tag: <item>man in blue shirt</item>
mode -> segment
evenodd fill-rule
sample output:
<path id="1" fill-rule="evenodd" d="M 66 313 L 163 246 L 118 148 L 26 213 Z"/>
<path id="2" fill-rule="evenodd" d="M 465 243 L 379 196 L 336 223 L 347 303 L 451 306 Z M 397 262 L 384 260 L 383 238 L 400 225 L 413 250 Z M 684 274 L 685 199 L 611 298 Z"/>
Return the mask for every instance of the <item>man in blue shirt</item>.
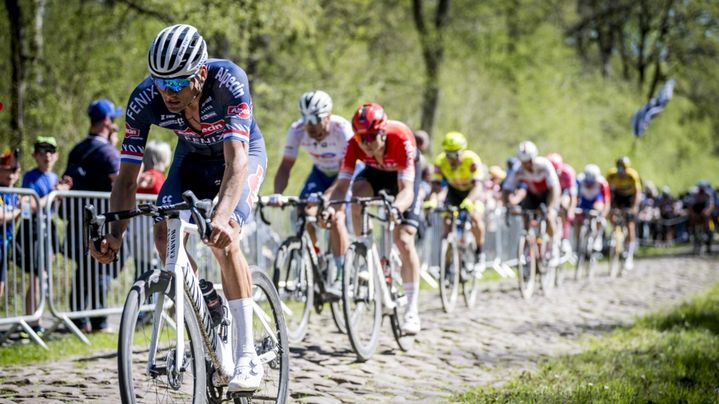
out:
<path id="1" fill-rule="evenodd" d="M 116 127 L 113 120 L 122 114 L 124 109 L 115 106 L 112 102 L 106 99 L 99 99 L 92 102 L 87 109 L 91 124 L 88 136 L 80 142 L 71 150 L 63 180 L 70 184 L 73 190 L 109 192 L 118 173 L 120 165 L 120 156 L 118 150 L 109 142 Z M 75 311 L 104 308 L 108 288 L 113 275 L 117 274 L 124 263 L 123 256 L 116 262 L 106 265 L 101 265 L 83 254 L 85 250 L 81 216 L 84 202 L 81 197 L 70 200 L 67 210 L 68 214 L 67 239 L 66 245 L 73 248 L 66 252 L 77 264 L 71 299 L 71 308 Z M 97 316 L 89 319 L 79 319 L 74 322 L 84 331 L 109 331 L 106 316 Z"/>

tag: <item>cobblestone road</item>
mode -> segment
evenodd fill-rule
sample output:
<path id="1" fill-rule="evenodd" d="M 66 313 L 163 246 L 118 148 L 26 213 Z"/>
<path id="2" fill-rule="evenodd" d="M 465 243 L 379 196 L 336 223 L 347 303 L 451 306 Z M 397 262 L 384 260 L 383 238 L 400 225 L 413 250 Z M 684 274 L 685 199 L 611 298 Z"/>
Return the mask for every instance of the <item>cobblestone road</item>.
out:
<path id="1" fill-rule="evenodd" d="M 295 402 L 446 402 L 450 395 L 475 385 L 499 383 L 524 370 L 533 368 L 539 358 L 575 352 L 581 349 L 579 336 L 601 333 L 631 322 L 635 317 L 685 299 L 719 281 L 719 265 L 713 260 L 676 257 L 638 261 L 634 271 L 621 279 L 596 278 L 592 283 L 569 281 L 550 297 L 536 296 L 530 301 L 521 301 L 514 282 L 504 281 L 483 285 L 484 291 L 476 308 L 470 311 L 461 308 L 450 315 L 443 313 L 435 291 L 424 291 L 421 300 L 422 331 L 411 352 L 403 353 L 398 350 L 386 321 L 377 354 L 367 363 L 356 363 L 346 336 L 336 332 L 329 313 L 313 317 L 309 333 L 304 342 L 293 349 L 291 357 L 291 397 Z M 112 351 L 101 351 L 91 357 L 71 358 L 52 363 L 0 369 L 0 402 L 117 402 L 116 359 Z"/>

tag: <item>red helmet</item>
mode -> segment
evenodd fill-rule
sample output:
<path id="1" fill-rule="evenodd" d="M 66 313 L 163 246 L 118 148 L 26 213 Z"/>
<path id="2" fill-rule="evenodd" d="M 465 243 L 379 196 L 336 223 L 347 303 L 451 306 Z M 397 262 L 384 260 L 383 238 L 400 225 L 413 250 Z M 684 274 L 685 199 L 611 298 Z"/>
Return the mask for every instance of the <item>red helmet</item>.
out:
<path id="1" fill-rule="evenodd" d="M 352 125 L 354 132 L 361 135 L 366 134 L 371 134 L 376 133 L 382 130 L 386 124 L 387 120 L 387 116 L 384 111 L 383 107 L 376 103 L 366 103 L 360 107 L 354 115 L 352 121 Z"/>
<path id="2" fill-rule="evenodd" d="M 548 155 L 547 154 L 547 158 L 551 163 L 554 166 L 555 170 L 559 170 L 560 168 L 563 164 L 563 159 L 561 155 L 557 153 L 552 153 Z"/>

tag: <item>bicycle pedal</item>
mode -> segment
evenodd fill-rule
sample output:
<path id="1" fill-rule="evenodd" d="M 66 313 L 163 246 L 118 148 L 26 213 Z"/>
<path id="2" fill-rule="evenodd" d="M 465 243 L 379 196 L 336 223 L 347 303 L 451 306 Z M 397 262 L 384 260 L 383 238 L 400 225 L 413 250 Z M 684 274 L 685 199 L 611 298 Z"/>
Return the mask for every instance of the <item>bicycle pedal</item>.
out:
<path id="1" fill-rule="evenodd" d="M 227 392 L 226 397 L 227 395 L 227 399 L 231 400 L 245 398 L 252 398 L 255 392 L 256 391 L 235 391 L 231 392 Z"/>

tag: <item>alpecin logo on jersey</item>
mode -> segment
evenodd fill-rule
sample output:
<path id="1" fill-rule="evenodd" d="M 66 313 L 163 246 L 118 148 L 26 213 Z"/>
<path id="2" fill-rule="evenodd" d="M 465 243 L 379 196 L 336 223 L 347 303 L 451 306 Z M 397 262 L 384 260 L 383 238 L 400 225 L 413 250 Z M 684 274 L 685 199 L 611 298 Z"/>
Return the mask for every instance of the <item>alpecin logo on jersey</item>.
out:
<path id="1" fill-rule="evenodd" d="M 210 123 L 201 123 L 202 135 L 204 137 L 223 130 L 225 126 L 225 122 L 221 118 L 221 120 Z"/>
<path id="2" fill-rule="evenodd" d="M 227 107 L 227 115 L 231 116 L 236 115 L 241 119 L 249 119 L 251 116 L 251 109 L 247 102 L 243 102 L 238 105 L 232 106 Z"/>

